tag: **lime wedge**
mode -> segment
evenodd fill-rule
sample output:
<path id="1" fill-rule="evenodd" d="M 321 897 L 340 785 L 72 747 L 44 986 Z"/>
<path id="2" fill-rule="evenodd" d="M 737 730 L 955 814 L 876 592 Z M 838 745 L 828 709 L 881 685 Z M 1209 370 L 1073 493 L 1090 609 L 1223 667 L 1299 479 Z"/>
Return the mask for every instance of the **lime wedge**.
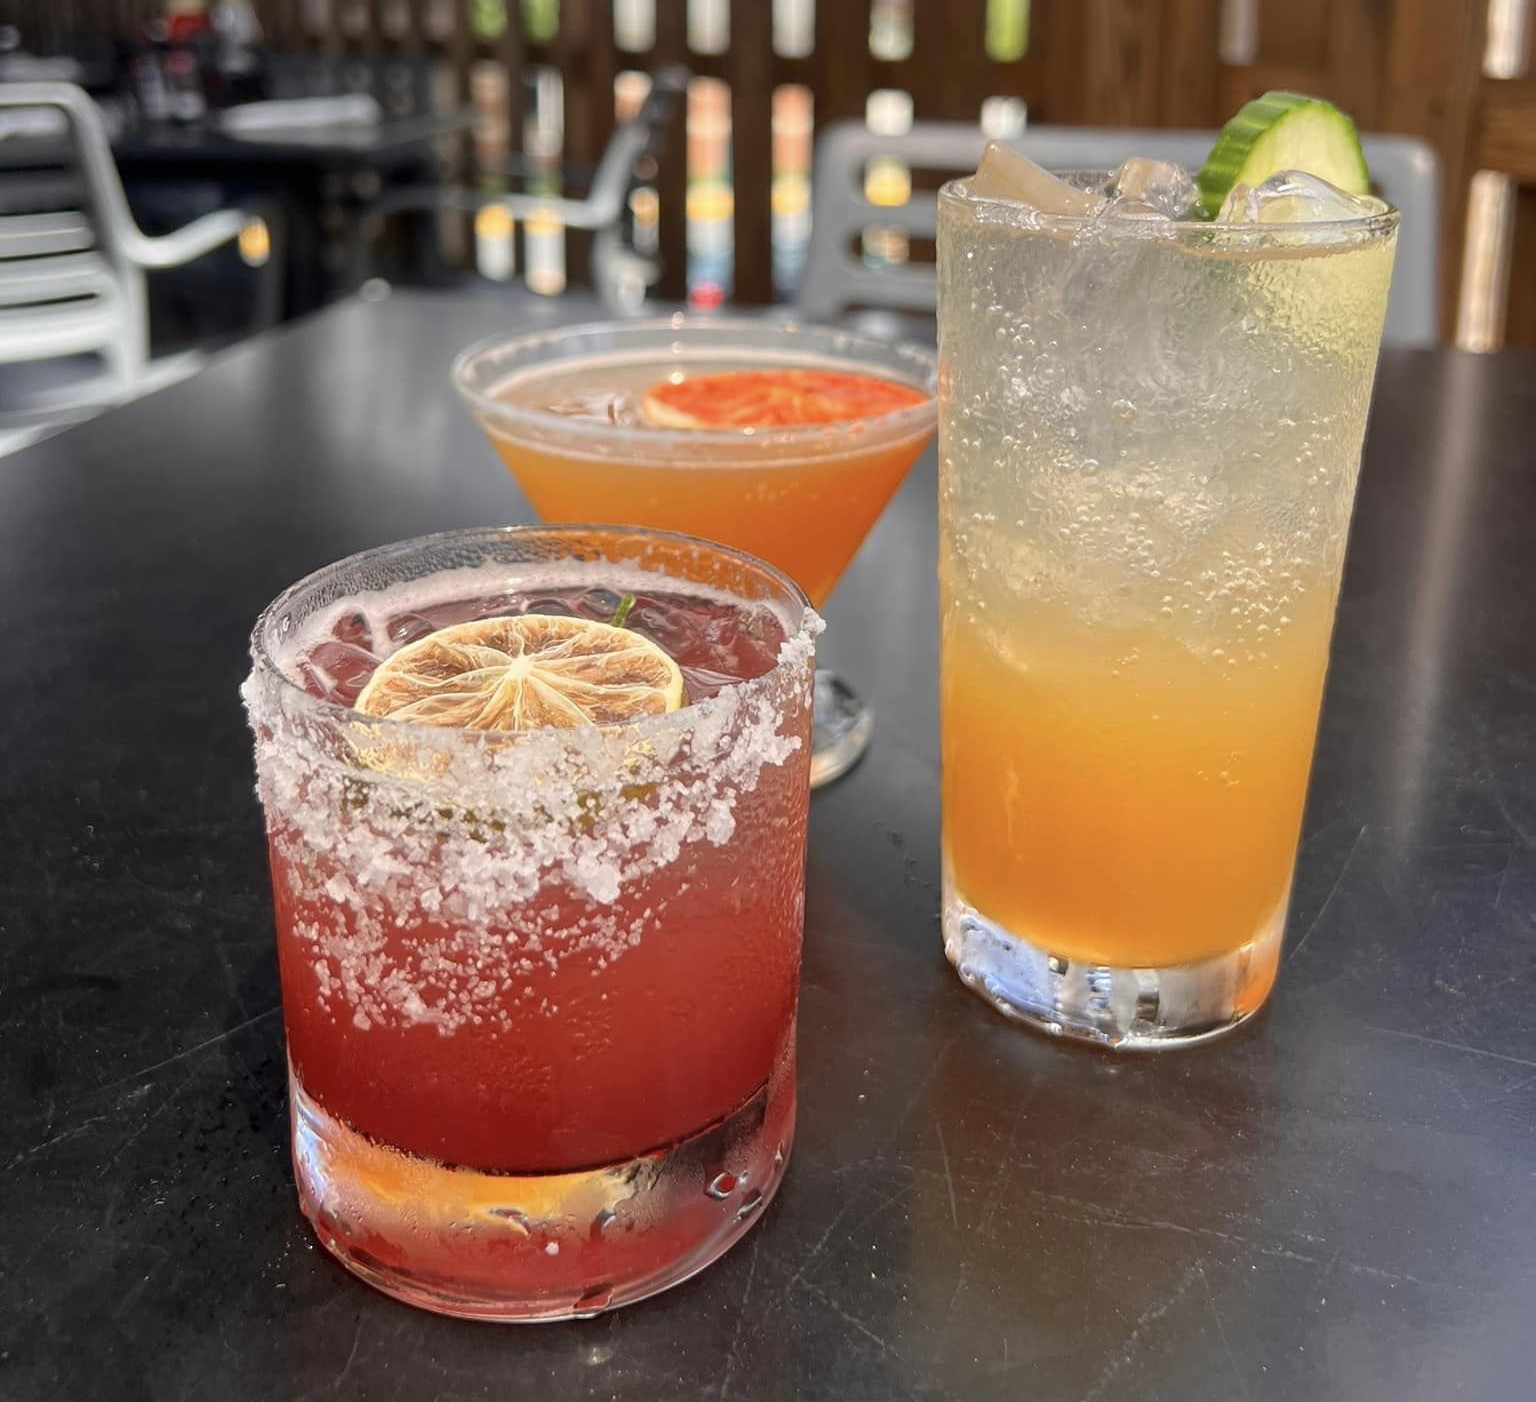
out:
<path id="1" fill-rule="evenodd" d="M 1324 100 L 1288 92 L 1273 91 L 1249 102 L 1223 127 L 1213 149 L 1197 176 L 1202 212 L 1214 219 L 1234 184 L 1256 187 L 1279 171 L 1294 170 L 1318 176 L 1351 195 L 1369 194 L 1369 173 L 1355 126 L 1349 115 Z"/>

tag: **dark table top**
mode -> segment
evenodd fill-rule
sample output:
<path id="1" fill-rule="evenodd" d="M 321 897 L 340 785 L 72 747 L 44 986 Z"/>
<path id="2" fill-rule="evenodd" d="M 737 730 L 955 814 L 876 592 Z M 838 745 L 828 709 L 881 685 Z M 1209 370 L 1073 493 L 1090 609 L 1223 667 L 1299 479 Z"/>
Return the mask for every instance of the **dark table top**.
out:
<path id="1" fill-rule="evenodd" d="M 336 1267 L 300 1222 L 290 1180 L 280 1019 L 263 840 L 237 687 L 254 614 L 286 582 L 349 551 L 433 529 L 528 519 L 529 510 L 445 382 L 451 352 L 493 328 L 575 317 L 579 304 L 397 298 L 346 305 L 234 351 L 196 378 L 0 463 L 0 1120 L 7 1126 L 0 1261 L 0 1396 L 18 1398 L 684 1398 L 1441 1399 L 1527 1396 L 1536 1359 L 1536 791 L 1532 781 L 1536 691 L 1536 360 L 1422 352 L 1384 357 L 1283 970 L 1271 1007 L 1235 1036 L 1204 1049 L 1129 1060 L 1055 1044 L 1005 1023 L 959 986 L 939 952 L 933 455 L 916 469 L 831 604 L 824 657 L 858 682 L 880 711 L 875 749 L 860 770 L 812 803 L 798 1141 L 784 1190 L 752 1235 L 705 1274 L 662 1297 L 590 1322 L 511 1329 L 443 1320 L 381 1297 Z"/>
<path id="2" fill-rule="evenodd" d="M 221 128 L 216 114 L 192 123 L 132 122 L 111 135 L 113 154 L 120 165 L 131 167 L 214 168 L 224 171 L 278 165 L 327 169 L 385 169 L 418 161 L 431 153 L 434 139 L 468 129 L 476 119 L 471 108 L 439 113 L 384 118 L 377 122 L 274 129 L 237 133 Z M 50 137 L 16 136 L 0 142 L 0 172 L 59 166 L 72 161 L 70 144 Z"/>
<path id="3" fill-rule="evenodd" d="M 468 108 L 442 113 L 383 118 L 379 122 L 271 129 L 238 133 L 221 128 L 216 116 L 194 124 L 140 124 L 128 127 L 112 141 L 114 153 L 120 162 L 141 165 L 162 163 L 174 165 L 192 160 L 227 165 L 279 163 L 324 166 L 384 166 L 420 159 L 435 138 L 469 129 L 476 117 Z"/>

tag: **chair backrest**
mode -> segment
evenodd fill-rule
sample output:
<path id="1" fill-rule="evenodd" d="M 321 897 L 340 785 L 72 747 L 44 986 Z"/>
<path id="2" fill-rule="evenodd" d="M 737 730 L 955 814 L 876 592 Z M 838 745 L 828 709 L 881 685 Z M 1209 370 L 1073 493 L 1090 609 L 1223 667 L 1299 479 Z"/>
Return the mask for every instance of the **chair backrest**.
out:
<path id="1" fill-rule="evenodd" d="M 961 173 L 974 169 L 988 139 L 976 126 L 958 123 L 917 123 L 902 137 L 878 136 L 855 121 L 829 125 L 818 141 L 815 156 L 811 246 L 796 305 L 807 318 L 833 318 L 851 306 L 931 311 L 936 300 L 932 265 L 868 266 L 853 250 L 853 242 L 865 228 L 892 228 L 914 237 L 934 237 L 937 203 L 932 195 L 916 191 L 909 203 L 898 207 L 876 206 L 863 197 L 864 164 L 878 155 L 898 158 L 915 170 Z M 1402 211 L 1402 220 L 1384 339 L 1398 345 L 1430 345 L 1436 341 L 1438 318 L 1438 170 L 1432 149 L 1423 141 L 1399 136 L 1368 136 L 1363 139 L 1366 157 L 1382 194 Z M 1132 154 L 1176 162 L 1193 170 L 1203 163 L 1216 134 L 1196 131 L 1031 127 L 1010 143 L 1033 160 L 1050 169 L 1113 169 Z"/>
<path id="2" fill-rule="evenodd" d="M 71 167 L 72 178 L 51 185 L 36 180 L 34 171 L 8 173 L 4 178 L 25 188 L 1 203 L 9 211 L 0 223 L 0 360 L 13 361 L 89 351 L 103 351 L 118 375 L 130 378 L 146 360 L 148 345 L 146 300 L 143 273 L 129 254 L 129 241 L 140 236 L 124 195 L 99 108 L 83 90 L 66 83 L 0 84 L 0 111 L 52 110 L 63 114 L 58 159 Z M 40 192 L 29 205 L 26 187 Z M 65 191 L 64 201 L 43 192 Z"/>
<path id="3" fill-rule="evenodd" d="M 65 116 L 66 159 L 78 170 L 99 240 L 110 258 L 127 262 L 124 245 L 136 228 L 110 147 L 101 110 L 85 91 L 67 83 L 0 84 L 0 110 L 55 109 Z"/>
<path id="4" fill-rule="evenodd" d="M 599 221 L 604 224 L 618 220 L 626 210 L 629 193 L 636 182 L 638 164 L 643 156 L 655 155 L 664 142 L 668 127 L 685 93 L 690 74 L 686 68 L 675 65 L 659 69 L 653 74 L 650 90 L 633 117 L 615 129 L 599 161 L 588 190 L 587 201 L 611 213 Z"/>

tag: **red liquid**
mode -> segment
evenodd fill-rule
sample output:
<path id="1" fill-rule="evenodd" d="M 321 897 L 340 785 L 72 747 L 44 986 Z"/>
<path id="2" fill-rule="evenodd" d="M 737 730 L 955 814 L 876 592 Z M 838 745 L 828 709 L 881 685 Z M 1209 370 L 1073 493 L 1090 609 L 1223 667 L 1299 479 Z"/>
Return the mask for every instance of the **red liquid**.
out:
<path id="1" fill-rule="evenodd" d="M 620 927 L 643 926 L 638 942 L 613 960 L 609 941 L 556 955 L 519 971 L 498 955 L 453 962 L 505 983 L 493 1010 L 505 1014 L 505 1025 L 461 1025 L 446 1036 L 433 1024 L 358 1026 L 356 1009 L 345 997 L 322 1000 L 321 982 L 337 976 L 294 931 L 303 923 L 354 934 L 353 921 L 323 894 L 334 872 L 319 862 L 299 871 L 273 846 L 274 891 L 289 1055 L 298 1080 L 323 1108 L 370 1138 L 444 1163 L 509 1174 L 595 1167 L 666 1146 L 729 1114 L 763 1085 L 792 1032 L 803 916 L 803 819 L 775 823 L 761 844 L 697 848 L 651 878 L 627 885 L 609 911 Z M 429 1004 L 440 992 L 418 951 L 455 942 L 452 924 L 415 921 L 388 934 L 378 958 L 394 973 L 416 982 Z M 589 899 L 549 885 L 532 908 L 509 909 L 497 933 L 524 946 L 530 935 L 548 945 L 564 923 L 589 917 Z M 774 775 L 738 812 L 737 823 L 759 823 L 771 810 L 792 811 L 784 779 Z"/>
<path id="2" fill-rule="evenodd" d="M 675 861 L 625 883 L 611 905 L 552 880 L 468 937 L 453 920 L 411 917 L 370 940 L 356 912 L 327 893 L 340 871 L 322 852 L 293 861 L 298 845 L 274 831 L 272 862 L 289 1056 L 304 1091 L 326 1111 L 373 1140 L 443 1163 L 502 1173 L 557 1172 L 603 1165 L 672 1144 L 732 1112 L 763 1086 L 792 1033 L 803 912 L 804 766 L 764 766 L 755 791 L 733 796 L 736 841 L 686 843 Z M 773 668 L 785 632 L 774 614 L 717 601 L 645 593 L 637 598 L 625 623 L 667 648 L 683 670 L 690 703 Z M 609 620 L 618 600 L 602 590 L 557 589 L 537 594 L 440 604 L 390 618 L 382 646 L 362 615 L 348 615 L 306 657 L 306 682 L 319 694 L 349 705 L 382 655 L 436 628 L 472 618 L 521 612 L 566 612 Z M 409 986 L 433 1017 L 380 1018 L 371 999 L 346 996 L 347 962 L 358 980 L 392 979 Z M 470 1000 L 459 997 L 458 986 L 471 979 L 498 986 Z"/>

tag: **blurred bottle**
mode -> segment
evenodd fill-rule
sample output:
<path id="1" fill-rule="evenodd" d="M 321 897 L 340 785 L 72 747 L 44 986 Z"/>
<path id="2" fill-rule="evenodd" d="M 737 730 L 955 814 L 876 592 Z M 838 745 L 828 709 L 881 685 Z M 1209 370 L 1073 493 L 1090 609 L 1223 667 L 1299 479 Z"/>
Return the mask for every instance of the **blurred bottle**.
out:
<path id="1" fill-rule="evenodd" d="M 172 45 L 185 45 L 190 43 L 195 36 L 208 33 L 211 25 L 207 0 L 168 0 L 164 9 L 167 41 Z"/>
<path id="2" fill-rule="evenodd" d="M 249 0 L 217 0 L 211 10 L 211 28 L 214 39 L 214 64 L 221 88 L 221 105 L 256 99 L 262 95 L 262 70 L 261 46 L 263 35 L 259 21 Z"/>
<path id="3" fill-rule="evenodd" d="M 133 60 L 134 91 L 142 117 L 148 122 L 159 122 L 167 120 L 171 114 L 170 103 L 164 64 L 168 48 L 168 28 L 164 20 L 153 20 L 145 26 L 145 45 Z"/>
<path id="4" fill-rule="evenodd" d="M 190 44 L 170 46 L 164 62 L 169 113 L 174 120 L 188 123 L 195 122 L 206 116 L 207 106 L 202 70 L 197 49 Z"/>

